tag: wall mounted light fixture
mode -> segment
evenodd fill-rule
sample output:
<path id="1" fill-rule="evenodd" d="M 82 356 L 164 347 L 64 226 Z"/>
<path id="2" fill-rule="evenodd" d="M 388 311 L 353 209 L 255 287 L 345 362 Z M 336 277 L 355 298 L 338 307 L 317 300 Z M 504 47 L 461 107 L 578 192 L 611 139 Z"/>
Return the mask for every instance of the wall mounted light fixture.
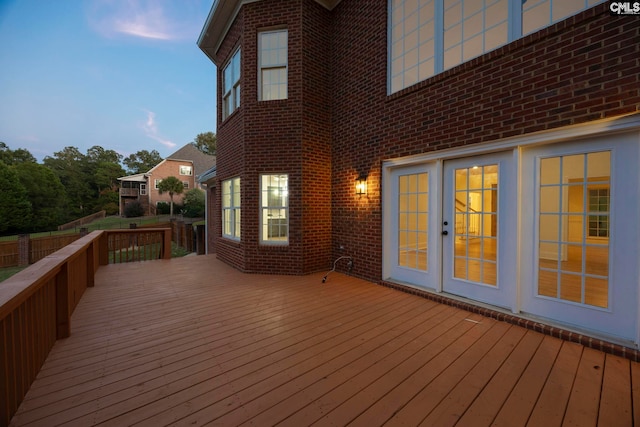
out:
<path id="1" fill-rule="evenodd" d="M 361 174 L 356 178 L 355 185 L 356 191 L 356 195 L 361 196 L 366 195 L 367 193 L 367 176 L 363 174 Z"/>

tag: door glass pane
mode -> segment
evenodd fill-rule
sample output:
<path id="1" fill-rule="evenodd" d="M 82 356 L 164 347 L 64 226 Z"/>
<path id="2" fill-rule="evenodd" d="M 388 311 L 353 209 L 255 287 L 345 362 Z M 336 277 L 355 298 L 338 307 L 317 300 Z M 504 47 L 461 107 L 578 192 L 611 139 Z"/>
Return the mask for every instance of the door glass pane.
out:
<path id="1" fill-rule="evenodd" d="M 454 208 L 455 213 L 454 260 L 454 277 L 481 284 L 496 286 L 498 221 L 498 167 L 496 164 L 457 169 L 455 173 Z"/>
<path id="2" fill-rule="evenodd" d="M 538 212 L 538 295 L 605 308 L 609 306 L 609 241 L 611 205 L 610 192 L 610 152 L 606 151 L 548 158 L 540 160 L 540 178 Z"/>
<path id="3" fill-rule="evenodd" d="M 428 269 L 427 261 L 428 223 L 428 173 L 399 175 L 398 186 L 398 237 L 398 266 L 424 271 Z"/>

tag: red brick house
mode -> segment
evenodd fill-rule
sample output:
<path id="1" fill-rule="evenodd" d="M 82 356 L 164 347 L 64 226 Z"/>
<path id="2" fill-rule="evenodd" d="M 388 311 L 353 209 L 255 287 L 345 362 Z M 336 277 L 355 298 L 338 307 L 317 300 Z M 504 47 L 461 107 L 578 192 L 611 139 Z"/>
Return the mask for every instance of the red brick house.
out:
<path id="1" fill-rule="evenodd" d="M 119 198 L 120 214 L 123 215 L 125 206 L 132 201 L 137 201 L 141 203 L 147 215 L 155 215 L 158 202 L 170 203 L 170 197 L 168 193 L 160 194 L 158 190 L 159 181 L 170 176 L 174 176 L 182 181 L 186 192 L 193 188 L 203 188 L 197 178 L 216 163 L 216 157 L 201 152 L 194 145 L 189 143 L 163 160 L 147 172 L 118 178 L 121 183 Z"/>
<path id="2" fill-rule="evenodd" d="M 219 258 L 246 272 L 302 274 L 328 269 L 339 256 L 351 256 L 354 274 L 381 283 L 392 283 L 491 307 L 505 312 L 604 337 L 635 347 L 639 344 L 640 175 L 640 19 L 636 16 L 613 16 L 606 1 L 504 0 L 284 0 L 236 1 L 216 0 L 197 44 L 218 68 L 217 163 L 210 209 L 221 214 L 208 228 Z"/>

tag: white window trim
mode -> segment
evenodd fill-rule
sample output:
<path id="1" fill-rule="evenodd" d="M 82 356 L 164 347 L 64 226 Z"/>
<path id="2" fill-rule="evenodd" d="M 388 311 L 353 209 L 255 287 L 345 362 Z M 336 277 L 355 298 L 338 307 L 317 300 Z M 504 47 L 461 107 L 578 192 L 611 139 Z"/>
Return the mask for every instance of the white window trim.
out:
<path id="1" fill-rule="evenodd" d="M 222 235 L 223 237 L 231 240 L 240 241 L 241 237 L 241 230 L 236 230 L 236 214 L 241 212 L 241 203 L 237 206 L 234 205 L 234 181 L 238 180 L 241 193 L 241 184 L 240 177 L 234 177 L 229 179 L 222 181 L 221 190 L 222 220 Z M 230 192 L 229 194 L 230 202 L 229 206 L 225 206 L 224 199 L 225 194 L 224 191 L 224 186 L 228 181 L 230 184 Z M 230 211 L 230 227 L 231 229 L 229 234 L 225 233 L 224 220 L 225 222 L 225 211 Z"/>
<path id="2" fill-rule="evenodd" d="M 523 34 L 524 28 L 522 16 L 523 14 L 523 7 L 522 0 L 507 0 L 507 41 L 503 44 L 482 52 L 474 57 L 471 57 L 447 68 L 444 67 L 444 0 L 434 0 L 434 55 L 433 59 L 434 63 L 434 73 L 427 77 L 422 79 L 418 78 L 414 83 L 408 84 L 404 84 L 400 87 L 394 90 L 392 86 L 393 82 L 393 71 L 392 66 L 393 56 L 393 0 L 389 0 L 387 4 L 388 15 L 387 26 L 387 94 L 390 95 L 411 87 L 420 82 L 433 77 L 449 69 L 453 68 L 501 47 L 509 44 L 521 38 L 538 31 L 593 7 L 597 4 L 604 2 L 604 0 L 594 0 L 598 2 L 587 6 L 587 7 L 570 15 L 562 17 L 556 20 L 551 19 L 546 25 L 536 29 L 529 33 Z M 560 2 L 563 0 L 550 0 L 552 4 L 555 1 Z M 403 69 L 403 74 L 407 69 Z"/>
<path id="3" fill-rule="evenodd" d="M 258 67 L 258 101 L 271 101 L 288 99 L 288 45 L 289 47 L 288 29 L 284 28 L 258 32 L 258 59 L 257 63 Z M 285 63 L 276 64 L 272 64 L 266 68 L 261 65 L 262 47 L 261 45 L 262 41 L 261 35 L 268 34 L 279 33 L 284 31 L 287 35 L 287 43 L 285 47 L 287 52 Z M 280 69 L 284 67 L 286 78 L 286 87 L 285 85 L 286 94 L 284 98 L 264 99 L 263 92 L 262 75 L 262 71 L 268 69 Z"/>
<path id="4" fill-rule="evenodd" d="M 162 180 L 163 179 L 154 179 L 154 189 L 157 190 L 159 189 L 159 185 Z"/>
<path id="5" fill-rule="evenodd" d="M 228 62 L 222 69 L 222 119 L 224 120 L 228 117 L 240 107 L 240 86 L 242 72 L 241 71 L 241 50 L 239 47 L 231 56 Z M 227 92 L 226 85 L 225 75 L 228 67 L 231 67 L 233 83 Z M 233 64 L 237 55 L 239 63 L 238 65 L 237 76 L 233 75 Z M 225 103 L 225 99 L 229 99 L 229 104 Z"/>
<path id="6" fill-rule="evenodd" d="M 289 244 L 290 232 L 290 227 L 289 220 L 290 216 L 289 203 L 289 197 L 287 193 L 286 206 L 276 207 L 276 209 L 281 209 L 286 211 L 285 216 L 287 234 L 286 239 L 280 240 L 263 239 L 264 231 L 264 217 L 263 219 L 264 210 L 269 208 L 269 206 L 264 206 L 262 202 L 263 190 L 263 177 L 268 176 L 287 176 L 287 182 L 288 182 L 289 174 L 285 173 L 269 173 L 269 174 L 260 174 L 260 186 L 259 184 L 260 198 L 259 206 L 260 212 L 259 217 L 260 223 L 259 230 L 260 240 L 260 244 L 267 246 L 286 246 Z M 287 185 L 287 191 L 288 193 L 288 184 Z"/>
<path id="7" fill-rule="evenodd" d="M 183 176 L 192 176 L 193 174 L 193 167 L 188 165 L 180 165 L 179 168 L 179 174 Z M 189 171 L 186 173 L 182 172 L 184 171 Z"/>

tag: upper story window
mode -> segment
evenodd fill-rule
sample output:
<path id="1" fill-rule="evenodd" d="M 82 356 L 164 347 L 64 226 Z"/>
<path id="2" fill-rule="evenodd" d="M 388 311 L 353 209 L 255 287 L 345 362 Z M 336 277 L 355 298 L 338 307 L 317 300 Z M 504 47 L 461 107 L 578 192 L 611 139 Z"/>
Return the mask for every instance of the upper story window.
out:
<path id="1" fill-rule="evenodd" d="M 390 0 L 389 93 L 393 93 L 462 63 L 584 10 L 605 0 Z"/>
<path id="2" fill-rule="evenodd" d="M 240 65 L 240 57 L 241 59 L 240 49 L 238 49 L 223 70 L 223 83 L 224 91 L 222 103 L 222 108 L 223 120 L 236 110 L 240 105 L 240 76 L 241 72 Z"/>
<path id="3" fill-rule="evenodd" d="M 222 233 L 224 237 L 230 238 L 235 240 L 239 240 L 241 236 L 241 226 L 240 228 L 241 212 L 240 185 L 240 178 L 236 177 L 222 182 Z"/>
<path id="4" fill-rule="evenodd" d="M 286 99 L 287 95 L 288 31 L 285 29 L 281 30 L 260 32 L 258 38 L 259 60 L 259 72 L 258 76 L 259 80 L 259 100 L 265 101 L 270 100 Z"/>
<path id="5" fill-rule="evenodd" d="M 289 227 L 288 220 L 289 216 L 288 197 L 288 175 L 262 175 L 260 188 L 261 194 L 260 198 L 261 210 L 261 242 L 269 244 L 287 244 Z"/>
<path id="6" fill-rule="evenodd" d="M 154 179 L 154 189 L 157 190 L 159 189 L 159 185 L 162 180 L 163 179 Z"/>
<path id="7" fill-rule="evenodd" d="M 185 166 L 183 165 L 179 167 L 179 173 L 180 175 L 184 175 L 191 176 L 192 174 L 192 166 Z"/>

